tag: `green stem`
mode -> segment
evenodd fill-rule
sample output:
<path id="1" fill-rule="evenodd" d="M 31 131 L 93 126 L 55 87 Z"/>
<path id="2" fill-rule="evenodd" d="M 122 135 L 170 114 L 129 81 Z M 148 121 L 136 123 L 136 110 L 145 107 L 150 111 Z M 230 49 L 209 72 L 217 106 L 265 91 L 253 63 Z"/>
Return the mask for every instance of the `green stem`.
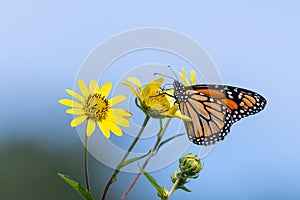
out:
<path id="1" fill-rule="evenodd" d="M 169 192 L 168 196 L 166 200 L 168 200 L 173 193 L 177 188 L 177 186 L 180 181 L 181 177 L 179 176 L 173 185 Z"/>
<path id="2" fill-rule="evenodd" d="M 102 200 L 105 200 L 107 192 L 108 192 L 109 188 L 116 179 L 120 171 L 121 167 L 121 166 L 128 156 L 136 144 L 144 130 L 150 118 L 147 114 L 142 125 L 137 135 L 133 141 L 125 154 L 115 170 L 113 174 L 107 183 L 102 196 Z"/>
<path id="3" fill-rule="evenodd" d="M 171 118 L 168 118 L 168 119 L 165 124 L 164 128 L 159 132 L 155 145 L 154 145 L 146 159 L 141 168 L 144 169 L 146 169 L 145 168 L 154 154 L 164 134 L 170 122 Z M 138 172 L 134 179 L 125 192 L 121 198 L 121 200 L 125 200 L 125 199 L 139 178 L 142 172 Z"/>
<path id="4" fill-rule="evenodd" d="M 85 135 L 84 144 L 84 169 L 85 173 L 86 187 L 88 191 L 90 191 L 89 180 L 88 169 L 87 154 L 87 142 L 88 138 L 86 133 Z"/>

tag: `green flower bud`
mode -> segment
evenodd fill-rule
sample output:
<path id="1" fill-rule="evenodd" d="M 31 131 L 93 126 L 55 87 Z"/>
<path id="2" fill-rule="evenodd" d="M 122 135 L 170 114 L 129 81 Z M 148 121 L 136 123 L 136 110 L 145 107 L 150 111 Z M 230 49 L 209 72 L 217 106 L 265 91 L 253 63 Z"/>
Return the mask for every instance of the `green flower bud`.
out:
<path id="1" fill-rule="evenodd" d="M 179 159 L 179 167 L 181 171 L 182 175 L 183 176 L 189 178 L 197 178 L 200 171 L 201 171 L 202 167 L 202 165 L 199 158 L 197 158 L 197 156 L 192 154 L 188 154 L 183 157 Z"/>
<path id="2" fill-rule="evenodd" d="M 168 198 L 169 193 L 167 189 L 164 187 L 162 192 L 158 192 L 158 196 L 162 199 L 160 200 L 167 200 Z"/>

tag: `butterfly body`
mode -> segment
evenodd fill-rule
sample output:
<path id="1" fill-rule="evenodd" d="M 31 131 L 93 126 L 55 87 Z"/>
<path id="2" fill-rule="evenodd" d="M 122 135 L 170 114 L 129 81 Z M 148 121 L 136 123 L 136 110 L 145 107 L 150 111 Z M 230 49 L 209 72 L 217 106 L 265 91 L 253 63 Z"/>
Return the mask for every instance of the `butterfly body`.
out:
<path id="1" fill-rule="evenodd" d="M 175 80 L 173 84 L 174 88 L 174 96 L 179 106 L 181 113 L 190 117 L 192 121 L 184 121 L 185 126 L 189 138 L 193 143 L 206 146 L 215 144 L 217 142 L 224 139 L 227 134 L 229 133 L 231 125 L 242 118 L 256 113 L 262 110 L 266 104 L 265 98 L 255 92 L 241 88 L 224 85 L 215 85 L 211 84 L 207 85 L 203 84 L 190 86 L 186 87 L 181 83 Z"/>

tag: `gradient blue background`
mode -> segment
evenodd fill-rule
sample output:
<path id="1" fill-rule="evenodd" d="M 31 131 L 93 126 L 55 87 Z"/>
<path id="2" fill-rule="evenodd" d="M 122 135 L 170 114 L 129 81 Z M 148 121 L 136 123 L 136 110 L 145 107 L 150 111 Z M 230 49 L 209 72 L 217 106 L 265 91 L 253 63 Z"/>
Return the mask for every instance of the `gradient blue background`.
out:
<path id="1" fill-rule="evenodd" d="M 75 130 L 68 126 L 72 116 L 64 114 L 65 108 L 58 104 L 57 100 L 66 96 L 64 88 L 72 88 L 79 67 L 92 49 L 107 38 L 120 32 L 139 27 L 152 26 L 173 29 L 192 37 L 206 49 L 221 73 L 224 83 L 250 88 L 264 95 L 268 101 L 266 109 L 258 115 L 241 121 L 233 127 L 231 133 L 224 142 L 220 143 L 204 161 L 205 165 L 198 179 L 191 181 L 187 186 L 194 192 L 175 191 L 173 199 L 300 199 L 300 193 L 299 118 L 299 85 L 300 5 L 299 1 L 223 1 L 176 3 L 172 1 L 153 1 L 149 3 L 137 1 L 116 2 L 76 1 L 11 1 L 2 3 L 0 10 L 0 41 L 1 77 L 0 147 L 1 151 L 0 178 L 0 199 L 41 199 L 41 195 L 54 199 L 81 199 L 76 193 L 55 176 L 53 170 L 61 170 L 82 181 L 81 164 L 81 152 L 82 146 Z M 112 170 L 91 159 L 91 165 L 93 192 L 99 196 Z M 139 182 L 127 199 L 156 199 L 156 192 L 142 176 Z M 110 199 L 117 198 L 134 176 L 122 173 L 118 181 L 111 190 Z M 166 168 L 151 174 L 163 185 L 170 188 L 171 184 L 168 176 L 178 167 L 176 163 Z"/>

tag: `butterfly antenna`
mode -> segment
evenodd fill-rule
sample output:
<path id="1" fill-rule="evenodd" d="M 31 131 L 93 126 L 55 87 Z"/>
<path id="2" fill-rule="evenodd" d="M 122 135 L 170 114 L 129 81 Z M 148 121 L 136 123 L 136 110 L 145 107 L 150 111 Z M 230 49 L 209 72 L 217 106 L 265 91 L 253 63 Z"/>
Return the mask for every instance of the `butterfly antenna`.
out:
<path id="1" fill-rule="evenodd" d="M 172 77 L 164 74 L 159 73 L 155 73 L 152 75 L 158 75 L 169 78 L 173 80 L 177 80 Z"/>
<path id="2" fill-rule="evenodd" d="M 174 84 L 166 83 L 168 84 L 164 84 L 162 88 L 161 86 L 160 88 L 162 91 L 166 90 L 166 86 L 170 86 L 168 85 L 172 86 Z"/>
<path id="3" fill-rule="evenodd" d="M 168 66 L 171 70 L 175 76 L 177 81 L 179 80 L 174 70 L 171 66 Z M 175 80 L 174 77 L 173 79 Z"/>

